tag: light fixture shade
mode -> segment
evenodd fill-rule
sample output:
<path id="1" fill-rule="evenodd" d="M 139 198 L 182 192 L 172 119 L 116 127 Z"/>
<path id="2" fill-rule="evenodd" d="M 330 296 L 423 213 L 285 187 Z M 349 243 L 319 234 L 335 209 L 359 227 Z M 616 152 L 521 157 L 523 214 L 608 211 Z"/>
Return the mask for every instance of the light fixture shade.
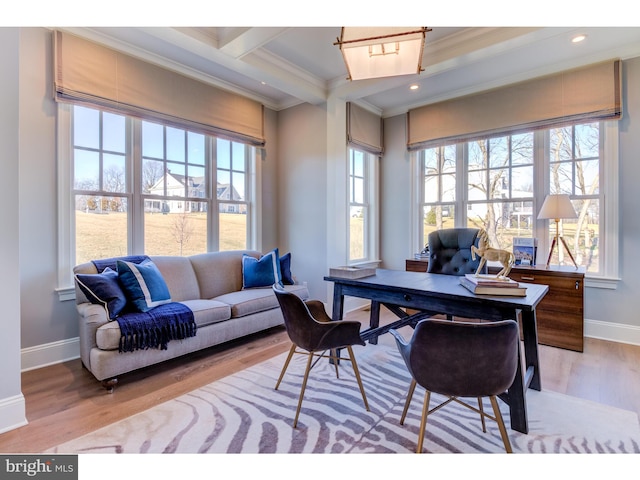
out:
<path id="1" fill-rule="evenodd" d="M 426 34 L 430 30 L 425 27 L 342 27 L 341 38 L 334 44 L 339 45 L 345 62 L 350 80 L 355 80 L 412 74 L 419 74 L 422 69 L 421 66 Z"/>
<path id="2" fill-rule="evenodd" d="M 566 194 L 555 194 L 553 195 L 548 195 L 545 199 L 538 215 L 537 219 L 553 219 L 555 220 L 573 218 L 577 218 L 577 214 L 571 202 L 570 197 Z"/>

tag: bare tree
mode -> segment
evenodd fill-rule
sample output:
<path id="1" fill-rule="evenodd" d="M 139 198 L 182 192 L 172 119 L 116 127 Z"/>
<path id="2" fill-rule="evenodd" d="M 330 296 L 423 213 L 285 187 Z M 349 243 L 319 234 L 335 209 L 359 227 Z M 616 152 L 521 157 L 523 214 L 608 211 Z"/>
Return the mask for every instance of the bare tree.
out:
<path id="1" fill-rule="evenodd" d="M 173 235 L 176 241 L 180 247 L 180 255 L 183 256 L 183 250 L 184 246 L 188 243 L 193 233 L 194 229 L 188 216 L 186 212 L 182 212 L 182 213 L 175 215 L 172 230 Z"/>
<path id="2" fill-rule="evenodd" d="M 153 186 L 161 179 L 164 174 L 164 164 L 161 162 L 153 160 L 144 160 L 142 168 L 142 186 L 143 192 L 148 193 Z"/>

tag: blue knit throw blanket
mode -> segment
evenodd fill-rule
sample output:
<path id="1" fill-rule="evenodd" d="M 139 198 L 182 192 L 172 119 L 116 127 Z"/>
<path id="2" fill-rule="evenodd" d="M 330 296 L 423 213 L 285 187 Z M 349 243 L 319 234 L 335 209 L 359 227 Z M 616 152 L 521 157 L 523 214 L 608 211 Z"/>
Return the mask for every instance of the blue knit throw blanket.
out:
<path id="1" fill-rule="evenodd" d="M 121 337 L 119 345 L 119 352 L 130 352 L 136 350 L 154 348 L 167 349 L 167 345 L 170 340 L 184 339 L 195 336 L 197 328 L 195 322 L 193 312 L 186 305 L 175 302 L 171 302 L 153 308 L 146 312 L 134 312 L 126 313 L 116 318 L 121 330 Z"/>

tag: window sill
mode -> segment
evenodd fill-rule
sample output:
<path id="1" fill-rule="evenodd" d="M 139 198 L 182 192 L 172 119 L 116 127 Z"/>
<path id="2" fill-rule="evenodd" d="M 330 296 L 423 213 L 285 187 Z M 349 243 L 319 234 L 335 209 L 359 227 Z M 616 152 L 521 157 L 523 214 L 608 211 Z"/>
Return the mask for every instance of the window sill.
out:
<path id="1" fill-rule="evenodd" d="M 58 295 L 58 298 L 60 302 L 75 300 L 75 287 L 65 287 L 61 288 L 56 288 L 55 291 Z"/>
<path id="2" fill-rule="evenodd" d="M 585 287 L 590 288 L 595 288 L 616 290 L 621 279 L 619 278 L 608 277 L 592 276 L 585 276 Z"/>

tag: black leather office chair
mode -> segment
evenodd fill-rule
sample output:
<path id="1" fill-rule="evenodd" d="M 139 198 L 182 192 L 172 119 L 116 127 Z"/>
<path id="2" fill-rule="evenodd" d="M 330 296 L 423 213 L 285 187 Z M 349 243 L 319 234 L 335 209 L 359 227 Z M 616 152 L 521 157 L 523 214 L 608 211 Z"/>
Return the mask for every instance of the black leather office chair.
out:
<path id="1" fill-rule="evenodd" d="M 519 338 L 518 324 L 514 321 L 509 320 L 485 323 L 452 322 L 433 319 L 428 319 L 418 322 L 411 339 L 407 342 L 397 330 L 389 330 L 394 336 L 401 355 L 412 377 L 400 423 L 403 425 L 416 385 L 420 385 L 426 389 L 424 399 L 416 453 L 422 452 L 426 424 L 428 415 L 445 405 L 454 401 L 480 414 L 483 431 L 486 431 L 484 420 L 485 416 L 496 421 L 507 453 L 513 452 L 499 408 L 496 396 L 507 391 L 515 378 L 518 358 Z M 431 392 L 447 395 L 449 399 L 434 408 L 429 409 Z M 493 408 L 494 416 L 487 414 L 482 407 L 482 397 L 489 397 Z M 473 407 L 457 397 L 476 397 L 478 401 L 478 408 Z"/>
<path id="2" fill-rule="evenodd" d="M 474 245 L 478 248 L 480 229 L 474 228 L 452 228 L 433 231 L 428 234 L 429 257 L 427 273 L 435 273 L 462 276 L 468 273 L 475 273 L 480 263 L 480 258 L 473 259 L 470 246 Z M 482 273 L 486 273 L 486 268 Z"/>
<path id="3" fill-rule="evenodd" d="M 463 276 L 468 273 L 476 273 L 481 260 L 477 255 L 474 260 L 471 250 L 472 245 L 478 247 L 479 241 L 479 235 L 481 230 L 477 228 L 452 228 L 438 230 L 428 233 L 429 258 L 427 272 L 450 275 Z M 486 264 L 480 273 L 487 273 Z M 452 320 L 454 316 L 447 314 L 447 319 Z"/>
<path id="4" fill-rule="evenodd" d="M 333 358 L 337 378 L 338 376 L 338 360 L 346 360 L 351 361 L 366 410 L 369 411 L 369 407 L 355 357 L 351 345 L 366 345 L 360 336 L 361 323 L 356 321 L 334 321 L 326 314 L 323 304 L 317 300 L 310 300 L 304 301 L 299 297 L 274 285 L 273 288 L 283 313 L 285 326 L 292 345 L 275 388 L 277 390 L 287 369 L 291 359 L 295 353 L 306 354 L 308 357 L 293 426 L 296 429 L 298 419 L 309 374 L 315 363 L 312 364 L 313 357 L 317 357 L 316 362 L 321 358 Z M 336 357 L 336 349 L 347 348 L 349 358 Z M 328 355 L 324 355 L 328 351 L 332 352 Z"/>

